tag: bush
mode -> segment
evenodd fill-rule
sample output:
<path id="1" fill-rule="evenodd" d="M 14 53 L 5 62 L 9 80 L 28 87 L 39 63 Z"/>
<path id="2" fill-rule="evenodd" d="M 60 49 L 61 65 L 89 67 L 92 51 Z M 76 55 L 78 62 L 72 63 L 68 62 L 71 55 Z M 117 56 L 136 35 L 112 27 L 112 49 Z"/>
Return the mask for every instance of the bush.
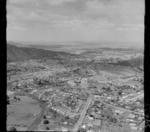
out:
<path id="1" fill-rule="evenodd" d="M 49 124 L 49 121 L 48 120 L 44 120 L 43 123 L 44 124 Z"/>
<path id="2" fill-rule="evenodd" d="M 79 128 L 77 132 L 86 132 L 86 130 L 82 128 Z"/>
<path id="3" fill-rule="evenodd" d="M 68 120 L 69 118 L 69 116 L 66 116 L 65 119 Z"/>
<path id="4" fill-rule="evenodd" d="M 46 130 L 50 130 L 50 128 L 48 127 L 46 127 Z"/>
<path id="5" fill-rule="evenodd" d="M 48 118 L 44 115 L 43 118 L 46 119 Z"/>
<path id="6" fill-rule="evenodd" d="M 10 104 L 9 96 L 7 94 L 7 105 Z"/>
<path id="7" fill-rule="evenodd" d="M 8 99 L 7 101 L 7 105 L 11 104 L 10 103 Z"/>

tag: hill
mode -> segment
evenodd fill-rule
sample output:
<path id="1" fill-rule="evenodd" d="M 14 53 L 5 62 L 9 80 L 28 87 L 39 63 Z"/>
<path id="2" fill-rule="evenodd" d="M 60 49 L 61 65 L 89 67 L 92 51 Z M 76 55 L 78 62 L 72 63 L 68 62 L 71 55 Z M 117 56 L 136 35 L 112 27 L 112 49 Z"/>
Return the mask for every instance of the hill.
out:
<path id="1" fill-rule="evenodd" d="M 143 65 L 144 61 L 144 58 L 141 56 L 136 58 L 131 58 L 131 59 L 117 62 L 118 65 L 125 66 L 135 67 L 139 67 Z"/>
<path id="2" fill-rule="evenodd" d="M 62 52 L 51 51 L 49 50 L 40 49 L 25 47 L 20 47 L 9 44 L 7 44 L 7 62 L 16 61 L 21 61 L 31 59 L 49 58 L 60 58 L 60 57 L 62 58 L 64 56 L 75 56 L 73 55 L 68 53 Z"/>

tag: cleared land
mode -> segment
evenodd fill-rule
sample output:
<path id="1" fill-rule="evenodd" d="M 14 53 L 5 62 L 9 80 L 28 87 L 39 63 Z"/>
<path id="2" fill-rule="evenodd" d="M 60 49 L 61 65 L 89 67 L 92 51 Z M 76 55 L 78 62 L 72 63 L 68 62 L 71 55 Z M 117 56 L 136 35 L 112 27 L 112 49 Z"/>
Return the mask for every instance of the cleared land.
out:
<path id="1" fill-rule="evenodd" d="M 20 101 L 14 102 L 13 102 L 9 105 L 7 107 L 8 114 L 7 121 L 7 129 L 9 130 L 10 127 L 16 127 L 17 129 L 17 130 L 21 131 L 25 131 L 33 122 L 36 118 L 37 117 L 33 115 L 36 114 L 38 117 L 38 113 L 39 114 L 41 109 L 37 102 L 31 98 L 26 96 L 16 96 L 20 98 Z"/>

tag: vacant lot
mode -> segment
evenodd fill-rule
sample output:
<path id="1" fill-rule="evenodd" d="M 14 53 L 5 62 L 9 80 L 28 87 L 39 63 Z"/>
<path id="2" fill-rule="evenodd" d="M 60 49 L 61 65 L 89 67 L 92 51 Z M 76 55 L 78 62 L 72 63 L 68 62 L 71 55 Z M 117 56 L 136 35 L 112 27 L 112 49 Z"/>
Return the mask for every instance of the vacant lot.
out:
<path id="1" fill-rule="evenodd" d="M 9 105 L 7 107 L 7 115 L 8 113 L 7 120 L 7 129 L 9 130 L 10 127 L 15 127 L 18 129 L 16 130 L 21 130 L 23 131 L 27 129 L 33 122 L 36 118 L 40 112 L 41 109 L 37 102 L 31 98 L 26 96 L 18 96 L 16 97 L 21 99 L 19 100 L 21 101 L 13 102 Z M 35 117 L 34 114 L 37 114 Z"/>

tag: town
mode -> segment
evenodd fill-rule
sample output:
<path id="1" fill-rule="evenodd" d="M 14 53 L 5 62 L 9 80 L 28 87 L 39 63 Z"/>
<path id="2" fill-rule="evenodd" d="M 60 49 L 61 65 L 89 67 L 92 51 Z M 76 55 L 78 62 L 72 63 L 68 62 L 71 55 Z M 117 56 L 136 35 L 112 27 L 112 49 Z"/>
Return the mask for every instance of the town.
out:
<path id="1" fill-rule="evenodd" d="M 116 65 L 114 61 L 110 62 L 111 59 L 107 62 L 100 64 L 100 58 L 98 63 L 96 58 L 93 64 L 93 59 L 89 61 L 92 58 L 86 59 L 82 59 L 78 57 L 75 58 L 70 56 L 69 59 L 63 58 L 62 61 L 50 60 L 51 59 L 43 60 L 30 60 L 22 62 L 13 62 L 9 63 L 7 73 L 8 71 L 8 84 L 7 88 L 8 102 L 8 106 L 14 102 L 19 102 L 22 96 L 28 96 L 40 101 L 44 106 L 43 111 L 40 116 L 35 119 L 35 123 L 31 124 L 28 128 L 24 127 L 26 131 L 36 131 L 40 130 L 49 131 L 70 131 L 79 132 L 83 131 L 92 132 L 108 131 L 115 132 L 125 131 L 138 132 L 144 132 L 144 104 L 143 97 L 144 99 L 143 84 L 143 68 L 141 67 L 134 68 L 126 66 L 120 66 Z M 114 72 L 116 69 L 116 74 L 109 71 L 113 69 Z M 84 61 L 87 65 L 83 65 Z M 39 115 L 34 113 L 35 116 Z"/>

